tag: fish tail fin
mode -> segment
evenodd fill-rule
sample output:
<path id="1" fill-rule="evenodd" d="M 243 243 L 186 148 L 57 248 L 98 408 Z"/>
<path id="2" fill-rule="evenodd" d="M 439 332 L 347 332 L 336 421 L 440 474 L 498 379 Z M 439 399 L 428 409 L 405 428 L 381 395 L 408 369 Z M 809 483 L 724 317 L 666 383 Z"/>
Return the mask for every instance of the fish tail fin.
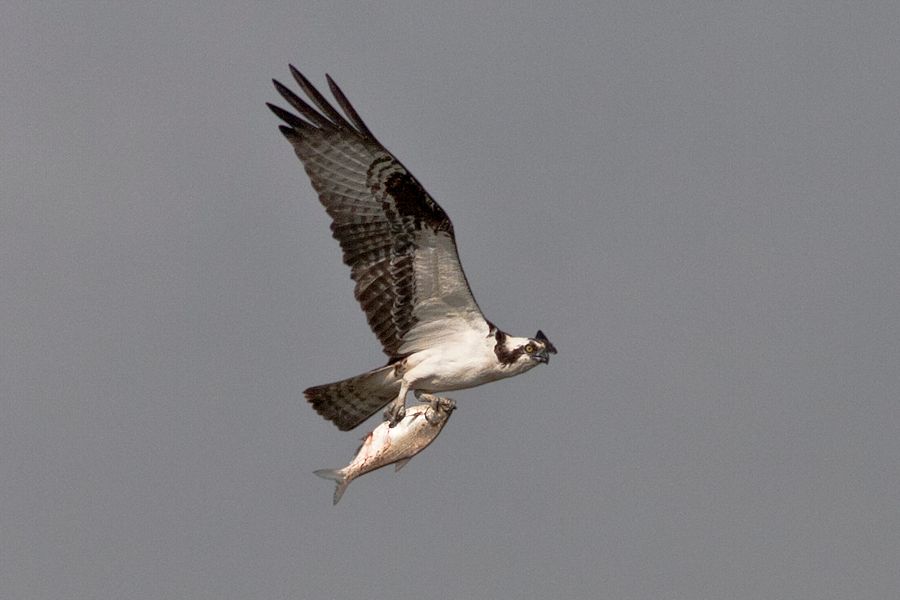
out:
<path id="1" fill-rule="evenodd" d="M 337 504 L 349 485 L 350 481 L 343 472 L 342 470 L 334 469 L 321 469 L 314 471 L 314 474 L 322 478 L 335 481 L 336 485 L 333 500 L 333 505 Z"/>

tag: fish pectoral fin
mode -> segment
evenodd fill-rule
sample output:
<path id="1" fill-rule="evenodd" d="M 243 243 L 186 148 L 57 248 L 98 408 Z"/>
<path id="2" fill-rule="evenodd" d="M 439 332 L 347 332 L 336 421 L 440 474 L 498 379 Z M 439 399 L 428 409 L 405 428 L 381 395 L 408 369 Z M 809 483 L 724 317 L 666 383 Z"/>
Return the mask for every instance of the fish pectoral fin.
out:
<path id="1" fill-rule="evenodd" d="M 410 458 L 406 458 L 398 461 L 395 464 L 395 472 L 399 471 L 399 470 L 407 464 L 411 460 L 411 456 Z"/>

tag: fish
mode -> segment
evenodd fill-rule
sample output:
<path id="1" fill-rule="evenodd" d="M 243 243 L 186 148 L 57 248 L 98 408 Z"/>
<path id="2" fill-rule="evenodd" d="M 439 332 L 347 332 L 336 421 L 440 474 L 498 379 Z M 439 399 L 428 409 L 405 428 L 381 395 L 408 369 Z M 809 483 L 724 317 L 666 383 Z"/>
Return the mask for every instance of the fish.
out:
<path id="1" fill-rule="evenodd" d="M 434 441 L 446 424 L 455 407 L 455 402 L 448 398 L 434 397 L 432 402 L 415 405 L 407 409 L 404 418 L 391 428 L 389 421 L 385 421 L 365 436 L 352 461 L 342 469 L 322 469 L 314 471 L 317 476 L 336 482 L 332 505 L 337 504 L 351 482 L 359 476 L 391 464 L 395 464 L 395 471 L 399 471 L 414 456 L 423 450 Z"/>

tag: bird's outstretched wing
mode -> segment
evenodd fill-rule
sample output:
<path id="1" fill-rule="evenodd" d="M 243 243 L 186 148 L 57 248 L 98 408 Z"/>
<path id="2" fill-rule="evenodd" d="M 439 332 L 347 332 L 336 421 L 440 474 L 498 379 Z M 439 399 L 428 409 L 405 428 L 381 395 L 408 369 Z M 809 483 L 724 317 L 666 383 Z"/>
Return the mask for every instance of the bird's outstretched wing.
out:
<path id="1" fill-rule="evenodd" d="M 395 359 L 431 346 L 441 338 L 467 329 L 487 332 L 487 325 L 472 295 L 459 261 L 451 221 L 443 210 L 399 161 L 379 143 L 334 81 L 327 76 L 329 87 L 344 115 L 334 108 L 302 74 L 291 65 L 291 73 L 299 86 L 318 111 L 278 81 L 273 81 L 278 92 L 300 116 L 268 103 L 268 107 L 286 124 L 279 128 L 293 146 L 326 210 L 333 220 L 331 228 L 343 251 L 344 262 L 351 267 L 351 276 L 356 283 L 355 294 L 386 354 Z"/>

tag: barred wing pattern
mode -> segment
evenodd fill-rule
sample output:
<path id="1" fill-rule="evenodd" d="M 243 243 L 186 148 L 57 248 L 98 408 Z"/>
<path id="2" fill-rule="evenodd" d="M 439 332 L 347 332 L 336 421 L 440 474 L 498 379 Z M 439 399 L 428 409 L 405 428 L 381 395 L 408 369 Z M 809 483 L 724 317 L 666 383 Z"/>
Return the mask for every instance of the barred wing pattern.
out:
<path id="1" fill-rule="evenodd" d="M 355 295 L 367 316 L 369 325 L 392 360 L 429 347 L 442 338 L 464 329 L 474 329 L 487 334 L 488 327 L 472 295 L 459 261 L 452 225 L 447 215 L 400 162 L 379 143 L 332 79 L 327 78 L 330 89 L 346 117 L 336 110 L 302 74 L 291 65 L 291 73 L 301 89 L 316 106 L 318 111 L 279 82 L 274 80 L 275 88 L 300 116 L 270 104 L 269 108 L 286 123 L 279 128 L 293 146 L 332 221 L 331 230 L 342 247 L 344 262 L 351 267 L 351 276 L 356 283 Z"/>

